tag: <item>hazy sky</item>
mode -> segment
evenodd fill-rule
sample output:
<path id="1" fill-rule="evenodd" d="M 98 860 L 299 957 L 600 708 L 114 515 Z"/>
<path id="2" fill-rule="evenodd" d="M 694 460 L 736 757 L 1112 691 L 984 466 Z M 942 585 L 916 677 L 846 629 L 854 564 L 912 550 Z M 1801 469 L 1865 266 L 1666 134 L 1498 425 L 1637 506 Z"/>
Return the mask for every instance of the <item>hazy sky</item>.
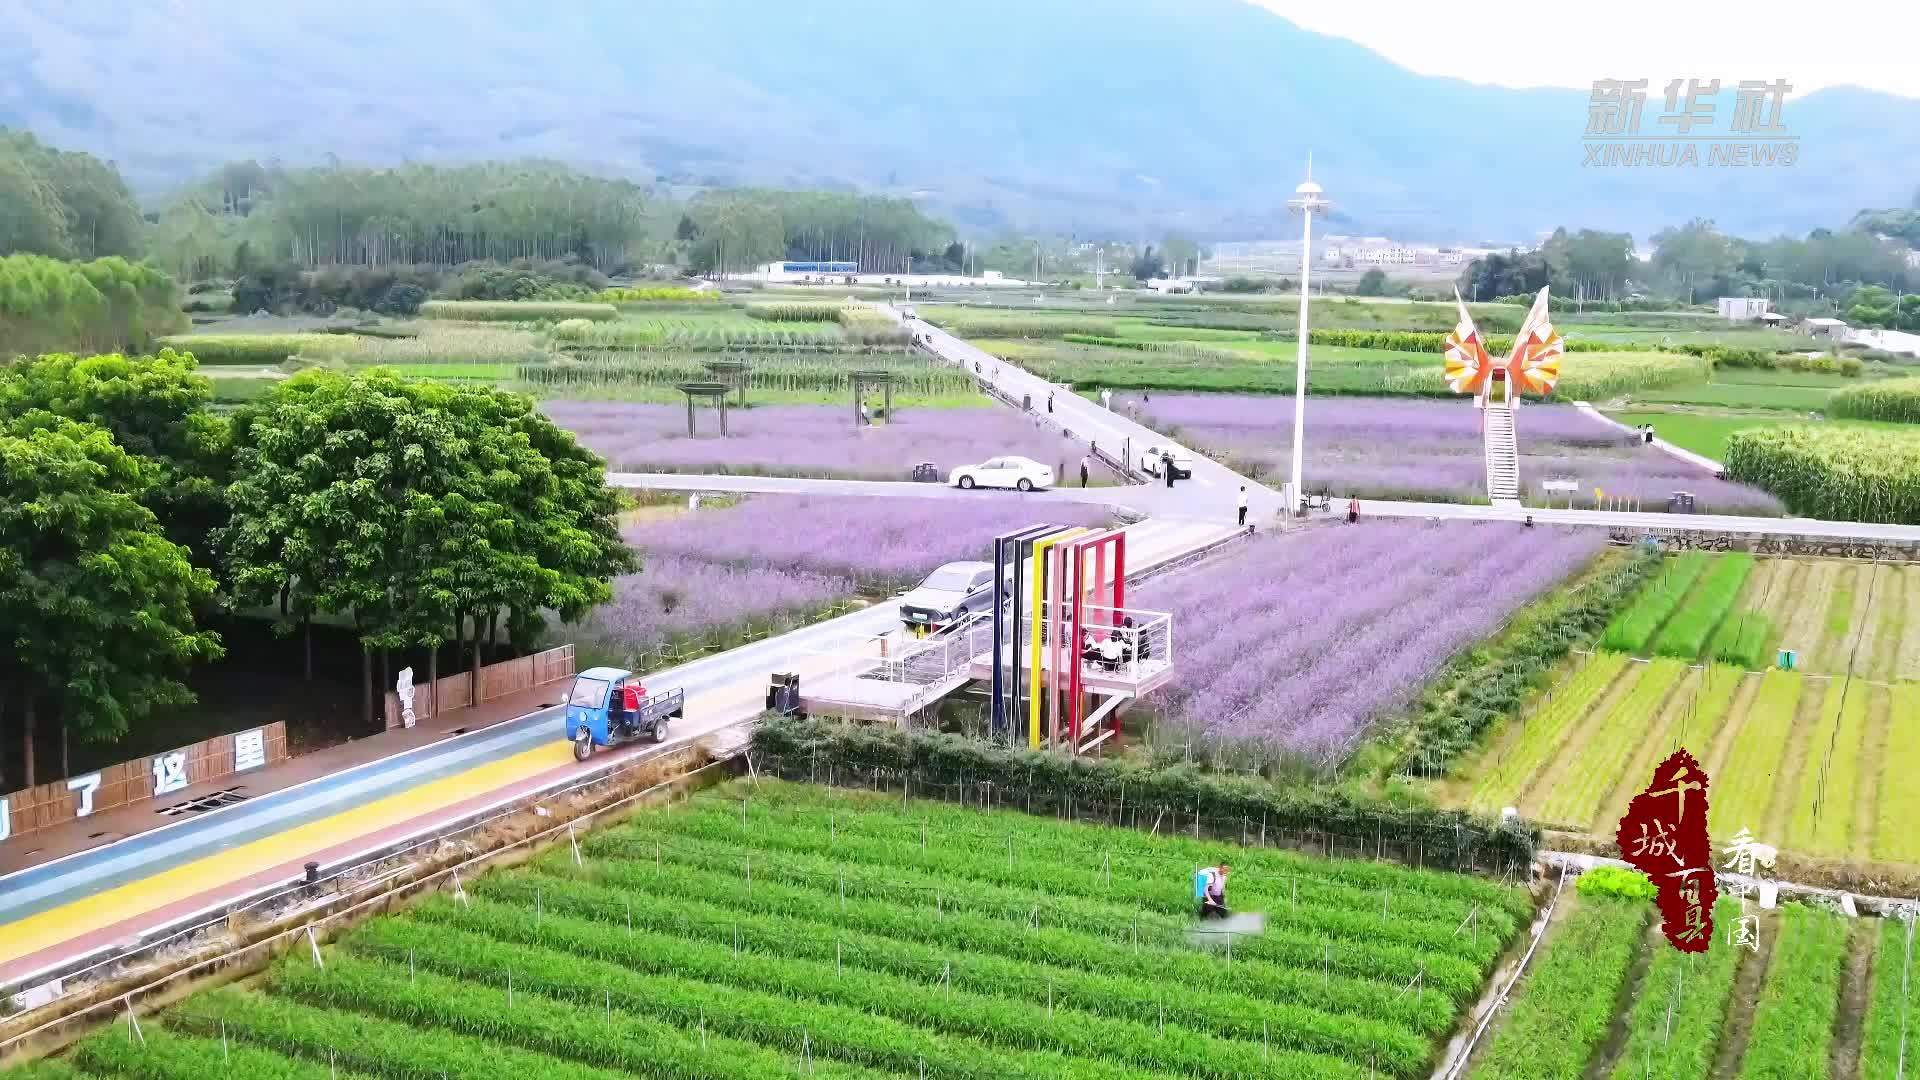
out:
<path id="1" fill-rule="evenodd" d="M 1486 0 L 1470 5 L 1435 4 L 1418 0 L 1251 0 L 1311 30 L 1351 39 L 1414 71 L 1510 86 L 1562 86 L 1586 89 L 1599 78 L 1646 79 L 1655 90 L 1675 78 L 1720 78 L 1725 83 L 1786 78 L 1796 94 L 1836 84 L 1851 84 L 1920 98 L 1920 67 L 1911 48 L 1920 35 L 1920 6 L 1905 0 L 1876 0 L 1829 6 L 1779 0 L 1693 0 L 1677 4 L 1636 0 L 1588 5 L 1539 0 Z"/>

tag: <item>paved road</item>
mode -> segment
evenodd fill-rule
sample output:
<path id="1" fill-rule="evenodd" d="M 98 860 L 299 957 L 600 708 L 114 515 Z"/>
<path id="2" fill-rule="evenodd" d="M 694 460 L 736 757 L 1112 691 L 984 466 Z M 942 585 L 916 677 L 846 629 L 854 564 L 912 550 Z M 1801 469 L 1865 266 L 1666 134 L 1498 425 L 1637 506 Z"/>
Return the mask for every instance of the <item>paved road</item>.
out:
<path id="1" fill-rule="evenodd" d="M 558 708 L 551 709 L 205 814 L 173 827 L 144 833 L 0 878 L 0 984 L 119 941 L 185 913 L 250 894 L 270 871 L 280 880 L 298 872 L 298 859 L 323 858 L 331 865 L 353 863 L 352 853 L 380 846 L 354 839 L 428 827 L 433 820 L 458 818 L 448 807 L 550 777 L 555 784 L 578 772 L 561 737 Z M 882 604 L 648 676 L 649 683 L 686 689 L 686 718 L 672 725 L 670 744 L 697 739 L 760 713 L 769 674 L 794 670 L 806 680 L 845 668 L 858 645 L 899 625 L 894 605 Z M 1220 523 L 1159 519 L 1129 526 L 1130 572 L 1137 574 L 1233 535 Z M 143 914 L 165 910 L 171 917 L 138 921 Z M 49 947 L 74 943 L 65 953 Z"/>
<path id="2" fill-rule="evenodd" d="M 1520 521 L 1530 514 L 1536 521 L 1604 527 L 1695 529 L 1821 540 L 1920 542 L 1920 527 L 1794 518 L 1770 518 L 1583 510 L 1499 509 L 1484 505 L 1361 500 L 1364 516 L 1439 518 L 1465 520 Z M 910 325 L 936 355 L 971 370 L 978 362 L 986 379 L 1015 400 L 1029 394 L 1040 412 L 1049 389 L 1054 391 L 1055 417 L 1077 436 L 1098 440 L 1102 446 L 1118 446 L 1127 437 L 1135 448 L 1170 441 L 1124 416 L 1058 388 L 930 324 L 915 319 Z M 1270 523 L 1283 507 L 1279 493 L 1190 450 L 1195 463 L 1195 479 L 1168 490 L 1158 486 L 1128 488 L 1128 501 L 1149 514 L 1177 514 L 1187 518 L 1224 520 L 1232 515 L 1237 486 L 1248 486 L 1251 522 Z M 1308 439 L 1312 438 L 1312 405 L 1307 414 Z M 890 306 L 876 304 L 877 309 L 899 318 Z"/>
<path id="3" fill-rule="evenodd" d="M 1024 493 L 999 489 L 962 490 L 944 484 L 708 474 L 654 473 L 607 473 L 608 484 L 614 487 L 688 492 L 970 499 L 1024 499 L 1041 515 L 1047 505 L 1064 501 L 1135 508 L 1141 501 L 1136 487 L 1062 487 L 1046 491 Z"/>

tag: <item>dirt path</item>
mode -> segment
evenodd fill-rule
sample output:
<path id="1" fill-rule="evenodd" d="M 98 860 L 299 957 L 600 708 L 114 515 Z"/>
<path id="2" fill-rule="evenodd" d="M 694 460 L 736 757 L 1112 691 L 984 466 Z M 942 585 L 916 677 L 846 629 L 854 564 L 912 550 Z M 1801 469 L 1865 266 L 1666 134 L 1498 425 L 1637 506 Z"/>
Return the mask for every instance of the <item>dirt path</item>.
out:
<path id="1" fill-rule="evenodd" d="M 1840 659 L 1846 666 L 1844 670 L 1864 678 L 1871 666 L 1879 631 L 1879 612 L 1887 593 L 1887 582 L 1890 577 L 1889 568 L 1876 563 L 1862 569 L 1857 575 L 1858 583 L 1849 632 L 1845 635 Z"/>
<path id="2" fill-rule="evenodd" d="M 1607 1035 L 1590 1060 L 1584 1074 L 1584 1080 L 1608 1080 L 1612 1075 L 1631 1036 L 1634 1005 L 1643 991 L 1656 949 L 1668 947 L 1656 918 L 1649 922 L 1640 950 L 1635 956 L 1618 995 Z"/>
<path id="3" fill-rule="evenodd" d="M 1826 612 L 1831 596 L 1836 567 L 1834 563 L 1826 561 L 1814 561 L 1803 566 L 1789 588 L 1783 590 L 1776 600 L 1781 609 L 1782 619 L 1775 621 L 1781 628 L 1781 647 L 1794 650 L 1800 654 L 1803 670 L 1818 670 L 1807 666 L 1816 659 L 1823 636 Z"/>
<path id="4" fill-rule="evenodd" d="M 1656 763 L 1672 753 L 1679 743 L 1677 736 L 1682 721 L 1693 710 L 1704 683 L 1704 670 L 1690 670 L 1670 693 L 1665 704 L 1647 731 L 1640 747 L 1628 761 L 1614 787 L 1600 805 L 1598 819 L 1592 824 L 1597 831 L 1603 832 L 1624 815 L 1628 802 L 1645 787 Z"/>
<path id="5" fill-rule="evenodd" d="M 1821 710 L 1829 693 L 1839 694 L 1840 679 L 1806 679 L 1798 702 L 1786 750 L 1771 781 L 1772 791 L 1760 836 L 1785 837 L 1798 799 L 1802 772 L 1809 767 L 1818 768 L 1827 747 L 1811 747 L 1812 734 L 1820 726 Z"/>
<path id="6" fill-rule="evenodd" d="M 1729 757 L 1734 742 L 1740 730 L 1744 725 L 1753 701 L 1762 683 L 1763 676 L 1757 673 L 1746 674 L 1729 708 L 1726 721 L 1721 725 L 1710 747 L 1706 752 L 1707 757 L 1703 764 L 1710 778 L 1717 776 Z"/>
<path id="7" fill-rule="evenodd" d="M 1649 665 L 1642 663 L 1629 663 L 1626 668 L 1588 712 L 1571 728 L 1554 758 L 1525 787 L 1515 804 L 1523 815 L 1537 819 L 1547 799 L 1557 784 L 1573 769 L 1586 745 L 1610 718 L 1610 714 L 1648 671 Z"/>
<path id="8" fill-rule="evenodd" d="M 1728 1012 L 1711 1075 L 1717 1078 L 1735 1078 L 1750 1037 L 1755 1010 L 1768 966 L 1771 962 L 1781 921 L 1770 912 L 1758 912 L 1759 916 L 1761 949 L 1758 954 L 1743 948 L 1730 997 Z"/>
<path id="9" fill-rule="evenodd" d="M 1858 1076 L 1866 1013 L 1870 1004 L 1871 978 L 1879 921 L 1874 919 L 1854 919 L 1849 929 L 1845 966 L 1833 1037 L 1829 1055 L 1829 1076 L 1834 1080 L 1851 1080 Z"/>
<path id="10" fill-rule="evenodd" d="M 1892 721 L 1891 694 L 1885 686 L 1856 685 L 1853 691 L 1869 694 L 1866 729 L 1861 746 L 1861 765 L 1855 789 L 1853 824 L 1849 854 L 1852 859 L 1870 860 L 1876 837 L 1879 807 L 1886 770 L 1881 767 L 1889 740 Z"/>
<path id="11" fill-rule="evenodd" d="M 1864 674 L 1871 680 L 1883 682 L 1893 679 L 1896 668 L 1907 596 L 1908 577 L 1902 566 L 1883 565 L 1875 595 L 1871 650 L 1863 642 Z"/>
<path id="12" fill-rule="evenodd" d="M 1896 666 L 1892 677 L 1900 679 L 1920 679 L 1920 565 L 1911 565 L 1902 568 L 1905 601 L 1901 610 L 1900 632 L 1896 655 Z"/>

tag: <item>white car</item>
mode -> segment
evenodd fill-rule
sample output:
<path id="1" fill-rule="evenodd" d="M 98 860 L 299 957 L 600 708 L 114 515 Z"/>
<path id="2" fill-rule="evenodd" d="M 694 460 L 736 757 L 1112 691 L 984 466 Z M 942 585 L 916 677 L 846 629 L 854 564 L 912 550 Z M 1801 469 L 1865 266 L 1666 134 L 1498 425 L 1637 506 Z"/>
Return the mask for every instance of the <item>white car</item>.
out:
<path id="1" fill-rule="evenodd" d="M 1162 477 L 1162 468 L 1165 457 L 1170 453 L 1173 460 L 1172 472 L 1174 480 L 1187 479 L 1192 476 L 1193 461 L 1186 451 L 1174 447 L 1150 446 L 1140 453 L 1138 466 L 1139 470 L 1157 479 Z"/>
<path id="2" fill-rule="evenodd" d="M 1055 479 L 1052 469 L 1034 460 L 1018 456 L 1003 456 L 973 465 L 964 465 L 951 470 L 948 480 L 949 485 L 965 489 L 980 487 L 1012 488 L 1025 491 L 1052 487 Z"/>

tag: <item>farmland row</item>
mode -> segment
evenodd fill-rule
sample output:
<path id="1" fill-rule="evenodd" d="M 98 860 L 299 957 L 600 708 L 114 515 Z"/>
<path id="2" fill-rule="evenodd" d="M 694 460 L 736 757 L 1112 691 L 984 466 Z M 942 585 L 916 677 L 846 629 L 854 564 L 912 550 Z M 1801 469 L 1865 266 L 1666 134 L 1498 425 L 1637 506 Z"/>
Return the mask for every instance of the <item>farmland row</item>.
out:
<path id="1" fill-rule="evenodd" d="M 1716 936 L 1705 955 L 1679 953 L 1661 935 L 1645 933 L 1648 910 L 1645 903 L 1582 895 L 1575 910 L 1556 920 L 1492 1037 L 1477 1051 L 1470 1076 L 1564 1080 L 1601 1075 L 1620 1080 L 1687 1080 L 1708 1076 L 1736 1076 L 1745 1080 L 1802 1080 L 1849 1075 L 1847 1064 L 1857 1049 L 1860 1078 L 1892 1078 L 1901 1050 L 1903 1013 L 1913 1005 L 1907 954 L 1909 923 L 1898 919 L 1854 921 L 1822 909 L 1791 904 L 1760 919 L 1757 950 L 1734 944 L 1732 930 L 1741 913 L 1738 901 L 1724 897 L 1715 907 Z M 1856 993 L 1866 1016 L 1853 1025 L 1842 1014 L 1851 933 L 1872 936 L 1878 947 Z M 1632 1005 L 1616 1015 L 1612 1005 L 1623 991 L 1631 993 Z M 1911 1061 L 1916 1033 L 1908 1031 L 1906 1053 Z M 1874 943 L 1863 937 L 1854 940 L 1862 948 Z"/>
<path id="2" fill-rule="evenodd" d="M 1660 657 L 1648 663 L 1632 691 L 1611 711 L 1592 720 L 1578 756 L 1583 766 L 1564 775 L 1547 793 L 1538 810 L 1542 821 L 1582 824 L 1592 819 L 1620 779 L 1627 760 L 1648 736 L 1653 720 L 1689 670 L 1684 662 Z"/>
<path id="3" fill-rule="evenodd" d="M 1640 595 L 1610 623 L 1602 635 L 1601 644 L 1605 648 L 1637 655 L 1642 654 L 1654 636 L 1674 612 L 1700 575 L 1706 570 L 1711 557 L 1703 552 L 1688 552 L 1676 558 L 1648 583 Z"/>
<path id="4" fill-rule="evenodd" d="M 1528 780 L 1543 769 L 1558 753 L 1565 734 L 1576 726 L 1627 667 L 1628 657 L 1618 652 L 1599 652 L 1586 655 L 1572 676 L 1550 690 L 1544 703 L 1518 721 L 1519 733 L 1512 746 L 1497 749 L 1490 764 L 1474 788 L 1471 804 L 1480 811 L 1494 811 L 1513 802 Z"/>

